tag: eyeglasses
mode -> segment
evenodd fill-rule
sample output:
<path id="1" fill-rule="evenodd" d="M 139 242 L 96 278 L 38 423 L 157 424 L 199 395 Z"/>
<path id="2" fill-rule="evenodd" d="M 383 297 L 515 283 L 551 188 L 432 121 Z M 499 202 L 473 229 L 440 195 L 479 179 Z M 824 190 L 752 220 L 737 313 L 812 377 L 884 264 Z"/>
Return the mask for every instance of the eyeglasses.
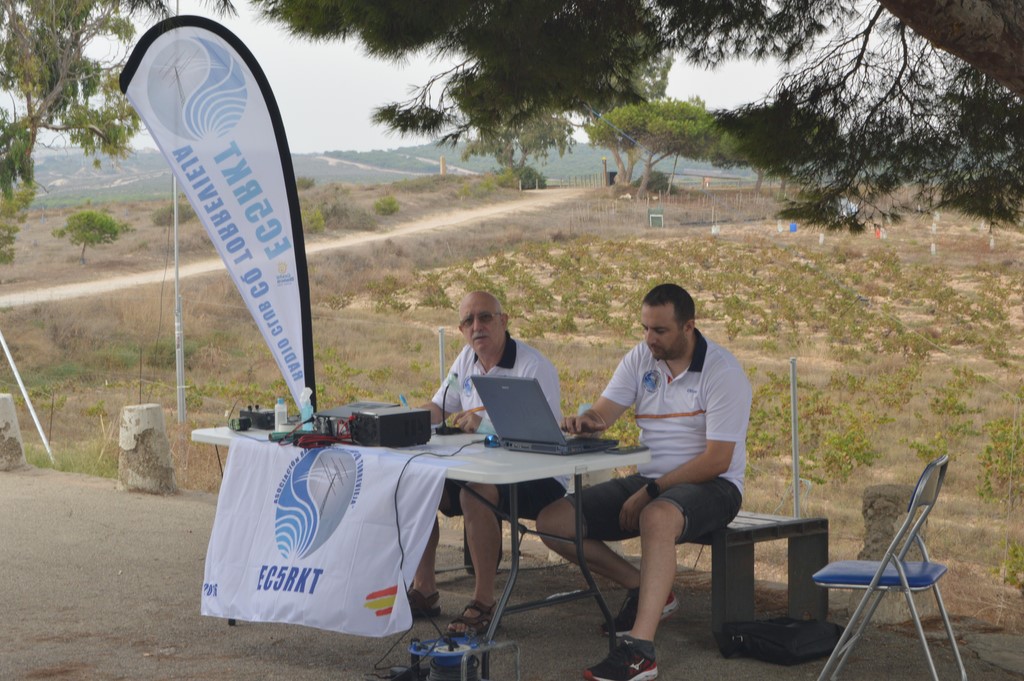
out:
<path id="1" fill-rule="evenodd" d="M 470 327 L 474 324 L 474 319 L 484 325 L 489 325 L 501 313 L 495 313 L 486 311 L 474 314 L 470 314 L 463 318 L 459 323 L 459 329 L 465 329 Z"/>

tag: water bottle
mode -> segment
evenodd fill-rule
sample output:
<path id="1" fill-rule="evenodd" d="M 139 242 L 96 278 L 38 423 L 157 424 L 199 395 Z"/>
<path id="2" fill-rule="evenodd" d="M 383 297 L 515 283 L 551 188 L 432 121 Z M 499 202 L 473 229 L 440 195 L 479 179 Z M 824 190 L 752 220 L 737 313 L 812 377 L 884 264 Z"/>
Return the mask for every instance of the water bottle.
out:
<path id="1" fill-rule="evenodd" d="M 311 402 L 312 391 L 309 387 L 305 387 L 301 392 L 299 401 L 301 425 L 300 430 L 304 432 L 313 432 L 313 427 L 312 419 L 313 417 L 313 408 Z"/>
<path id="2" fill-rule="evenodd" d="M 279 397 L 275 406 L 275 431 L 288 431 L 287 414 L 287 408 L 283 397 Z"/>

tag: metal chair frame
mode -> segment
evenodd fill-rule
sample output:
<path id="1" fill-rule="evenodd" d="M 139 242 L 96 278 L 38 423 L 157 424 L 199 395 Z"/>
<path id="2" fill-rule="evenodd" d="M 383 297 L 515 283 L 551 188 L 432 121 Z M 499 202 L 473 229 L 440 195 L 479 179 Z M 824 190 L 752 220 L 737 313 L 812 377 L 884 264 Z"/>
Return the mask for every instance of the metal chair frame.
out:
<path id="1" fill-rule="evenodd" d="M 935 504 L 947 470 L 948 456 L 943 455 L 929 463 L 920 476 L 909 503 L 907 516 L 880 561 L 840 561 L 830 563 L 812 576 L 816 584 L 825 588 L 861 590 L 865 592 L 849 621 L 844 632 L 818 678 L 835 680 L 847 661 L 850 653 L 857 644 L 885 594 L 891 591 L 903 592 L 921 643 L 932 679 L 938 681 L 938 675 L 913 597 L 913 593 L 930 589 L 934 594 L 960 674 L 961 681 L 968 679 L 938 584 L 939 579 L 946 571 L 945 566 L 931 561 L 920 532 Z M 912 546 L 917 546 L 921 553 L 923 561 L 907 561 L 906 557 Z"/>

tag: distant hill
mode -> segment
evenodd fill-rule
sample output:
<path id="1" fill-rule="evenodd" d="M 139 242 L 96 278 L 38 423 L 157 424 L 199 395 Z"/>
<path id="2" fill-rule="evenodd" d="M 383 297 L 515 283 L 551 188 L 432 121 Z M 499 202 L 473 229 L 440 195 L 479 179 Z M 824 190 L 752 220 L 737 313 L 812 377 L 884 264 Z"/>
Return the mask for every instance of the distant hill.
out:
<path id="1" fill-rule="evenodd" d="M 123 160 L 100 159 L 99 165 L 76 149 L 62 150 L 43 150 L 37 154 L 35 176 L 41 188 L 33 205 L 33 209 L 58 208 L 93 203 L 150 200 L 170 195 L 172 173 L 159 151 L 148 149 L 140 150 Z M 479 174 L 494 170 L 498 166 L 492 158 L 474 157 L 462 161 L 460 149 L 423 145 L 365 152 L 349 151 L 330 151 L 319 154 L 293 154 L 292 159 L 296 177 L 310 177 L 319 184 L 336 183 L 376 184 L 438 173 L 442 156 L 449 174 Z M 545 177 L 567 181 L 575 177 L 600 176 L 603 171 L 602 156 L 608 155 L 606 150 L 593 148 L 586 144 L 577 144 L 570 153 L 561 158 L 555 154 L 537 168 Z M 749 171 L 723 170 L 701 163 L 681 159 L 676 169 L 677 174 L 684 176 L 732 176 L 753 177 Z M 658 170 L 671 173 L 671 164 L 662 163 Z"/>

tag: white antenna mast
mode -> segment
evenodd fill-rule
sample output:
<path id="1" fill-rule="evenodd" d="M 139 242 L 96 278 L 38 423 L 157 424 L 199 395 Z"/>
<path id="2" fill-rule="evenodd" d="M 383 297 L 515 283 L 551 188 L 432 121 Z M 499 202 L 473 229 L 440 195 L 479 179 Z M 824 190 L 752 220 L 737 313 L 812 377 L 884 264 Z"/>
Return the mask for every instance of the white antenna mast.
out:
<path id="1" fill-rule="evenodd" d="M 172 172 L 172 193 L 174 236 L 174 267 L 175 315 L 174 319 L 175 333 L 175 347 L 177 395 L 177 423 L 184 424 L 186 417 L 184 362 L 184 348 L 179 269 L 179 223 L 178 194 L 176 176 Z M 175 7 L 175 14 L 178 16 L 180 9 L 177 1 Z"/>

